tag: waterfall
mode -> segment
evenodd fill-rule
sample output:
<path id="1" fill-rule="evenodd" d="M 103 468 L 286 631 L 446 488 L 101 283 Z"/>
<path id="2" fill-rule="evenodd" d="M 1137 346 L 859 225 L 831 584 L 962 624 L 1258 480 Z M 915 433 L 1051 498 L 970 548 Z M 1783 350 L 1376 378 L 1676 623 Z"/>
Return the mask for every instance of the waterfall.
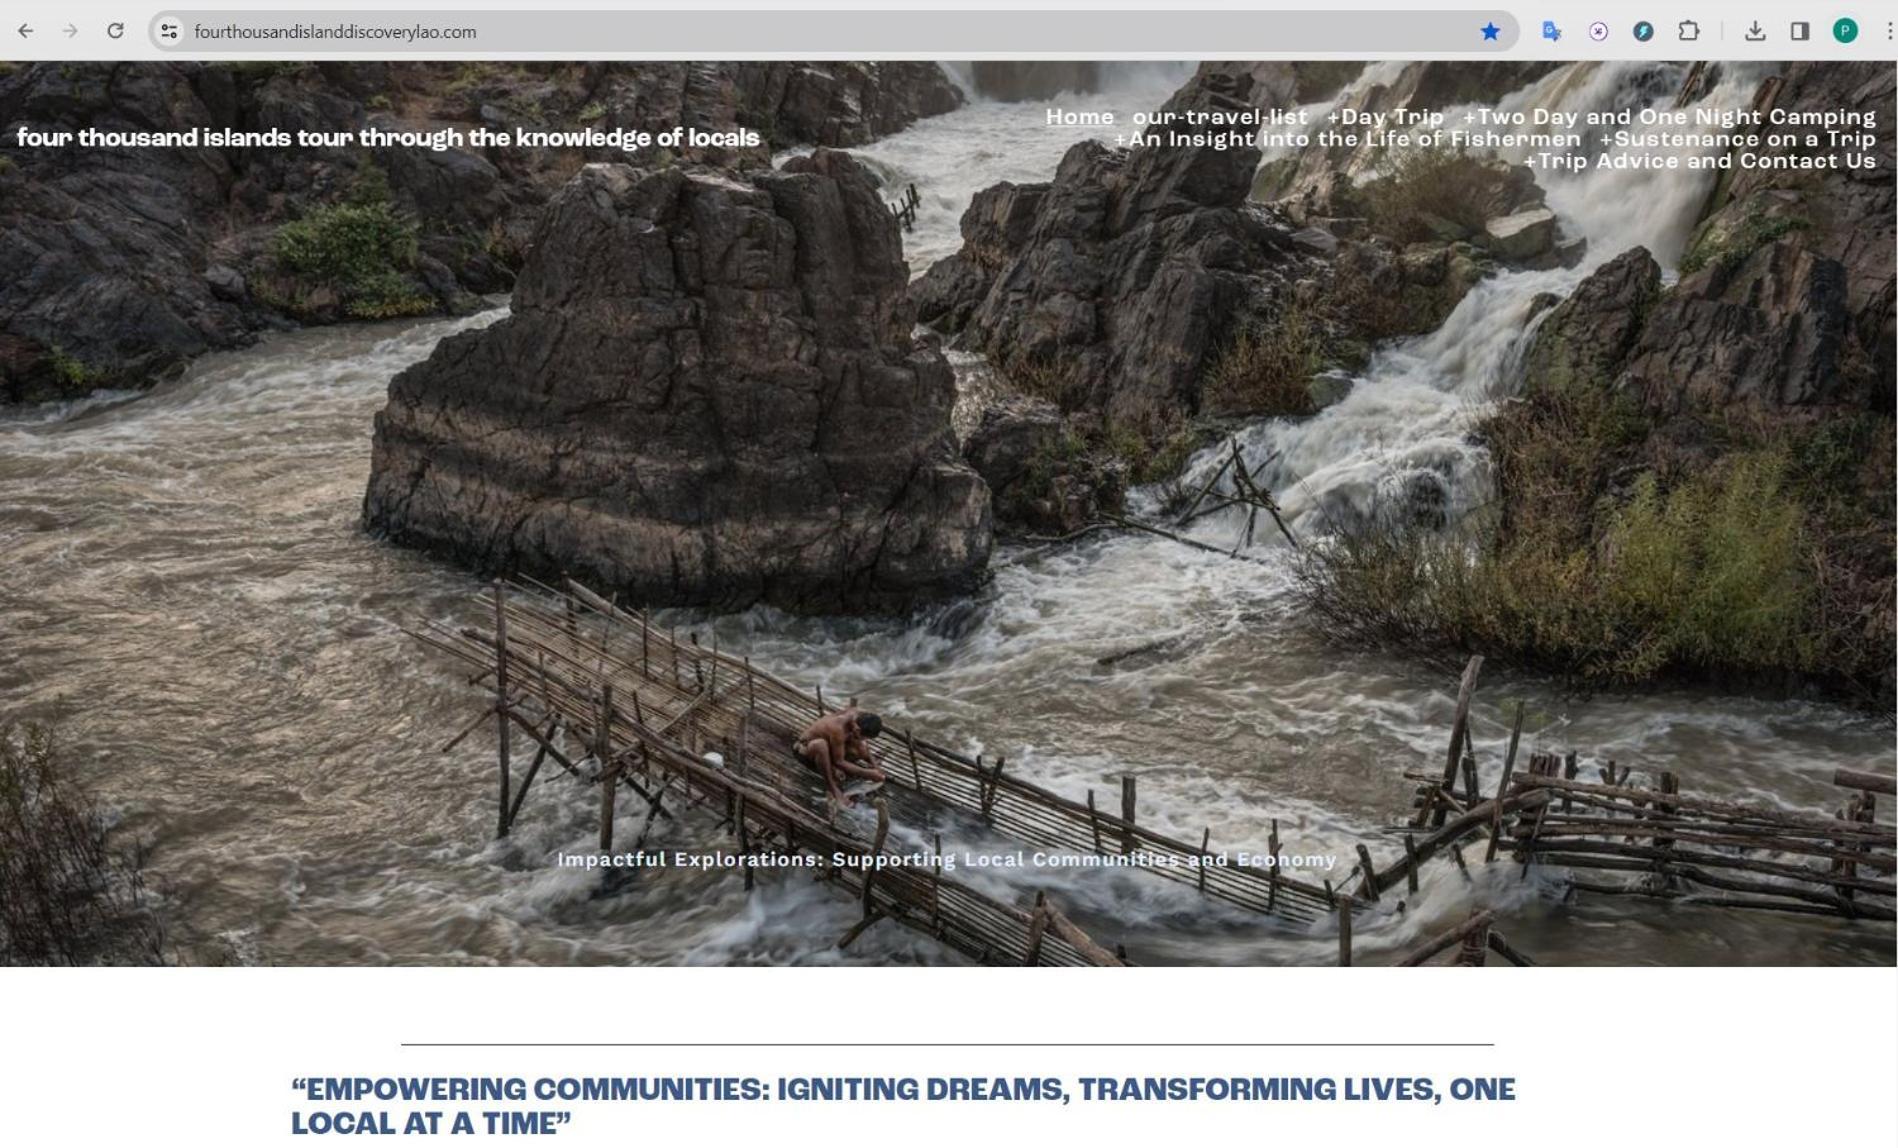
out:
<path id="1" fill-rule="evenodd" d="M 1471 434 L 1478 419 L 1516 386 L 1515 370 L 1535 330 L 1539 295 L 1566 296 L 1596 266 L 1637 245 L 1647 247 L 1665 266 L 1677 260 L 1716 178 L 1713 170 L 1608 169 L 1591 164 L 1574 174 L 1537 168 L 1537 178 L 1566 235 L 1588 240 L 1587 256 L 1578 268 L 1504 272 L 1486 278 L 1466 295 L 1436 331 L 1380 347 L 1342 400 L 1306 420 L 1265 419 L 1239 436 L 1250 459 L 1277 455 L 1262 477 L 1279 494 L 1287 516 L 1296 519 L 1318 512 L 1336 522 L 1371 513 L 1377 506 L 1420 497 L 1439 502 L 1452 519 L 1488 498 L 1487 453 Z M 1536 107 L 1583 113 L 1638 107 L 1673 97 L 1685 73 L 1681 66 L 1643 62 L 1589 63 L 1560 68 L 1496 102 L 1497 110 L 1512 111 Z M 1699 105 L 1724 108 L 1745 106 L 1758 78 L 1748 70 L 1730 67 Z M 1189 464 L 1186 486 L 1202 480 L 1221 462 L 1221 448 L 1210 448 Z M 1369 83 L 1389 81 L 1374 65 L 1331 104 L 1348 99 Z M 1595 161 L 1604 151 L 1583 120 L 1581 154 Z M 1205 529 L 1230 534 L 1230 525 L 1214 518 Z"/>

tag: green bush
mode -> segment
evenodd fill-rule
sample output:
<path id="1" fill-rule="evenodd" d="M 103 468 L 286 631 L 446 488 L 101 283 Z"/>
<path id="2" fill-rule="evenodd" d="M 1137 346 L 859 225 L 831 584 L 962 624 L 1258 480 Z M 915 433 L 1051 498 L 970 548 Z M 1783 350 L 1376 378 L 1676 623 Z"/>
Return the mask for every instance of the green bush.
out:
<path id="1" fill-rule="evenodd" d="M 1727 675 L 1834 670 L 1837 652 L 1816 600 L 1805 510 L 1787 486 L 1783 454 L 1737 453 L 1665 490 L 1651 474 L 1638 480 L 1630 497 L 1607 511 L 1600 537 L 1591 537 L 1584 518 L 1580 531 L 1531 522 L 1504 536 L 1493 519 L 1468 521 L 1447 532 L 1429 531 L 1381 514 L 1304 553 L 1297 582 L 1299 601 L 1329 633 L 1355 642 L 1405 649 L 1479 651 L 1541 666 L 1587 685 L 1629 685 L 1672 673 Z"/>
<path id="2" fill-rule="evenodd" d="M 433 298 L 415 291 L 410 281 L 394 270 L 386 269 L 356 281 L 351 288 L 343 309 L 352 317 L 367 320 L 379 320 L 418 316 L 433 313 L 437 304 Z"/>
<path id="3" fill-rule="evenodd" d="M 1075 397 L 1072 393 L 1077 376 L 1072 364 L 1062 362 L 1059 357 L 1016 353 L 997 357 L 996 364 L 1000 376 L 1014 392 L 1027 396 L 1042 399 L 1066 410 Z"/>
<path id="4" fill-rule="evenodd" d="M 1293 302 L 1270 322 L 1252 322 L 1241 327 L 1213 362 L 1205 378 L 1201 407 L 1210 414 L 1230 415 L 1297 416 L 1314 412 L 1308 383 L 1323 362 L 1324 328 L 1305 306 Z"/>
<path id="5" fill-rule="evenodd" d="M 291 300 L 304 299 L 315 285 L 334 289 L 345 313 L 357 318 L 374 319 L 425 314 L 435 310 L 434 299 L 416 290 L 405 273 L 413 268 L 418 254 L 417 225 L 400 214 L 389 200 L 386 181 L 379 168 L 370 167 L 343 202 L 318 207 L 301 218 L 282 225 L 273 237 L 271 252 L 277 265 L 300 281 Z"/>
<path id="6" fill-rule="evenodd" d="M 1803 530 L 1806 512 L 1785 486 L 1786 461 L 1779 454 L 1741 453 L 1690 477 L 1670 491 L 1662 491 L 1652 476 L 1642 477 L 1631 500 L 1611 517 L 1606 537 L 1606 579 L 1603 589 L 1615 614 L 1638 626 L 1644 639 L 1640 650 L 1659 668 L 1668 665 L 1744 670 L 1813 669 L 1824 636 L 1807 632 L 1813 619 L 1813 589 Z M 1628 666 L 1628 676 L 1640 676 L 1648 667 L 1637 659 Z"/>
<path id="7" fill-rule="evenodd" d="M 49 363 L 55 377 L 63 389 L 70 391 L 92 390 L 103 381 L 103 372 L 94 371 L 81 360 L 65 352 L 62 347 L 55 345 L 49 348 Z"/>
<path id="8" fill-rule="evenodd" d="M 418 252 L 415 227 L 401 218 L 388 202 L 364 203 L 341 203 L 317 208 L 302 218 L 281 226 L 273 239 L 273 253 L 279 264 L 290 271 L 338 284 L 352 284 L 394 269 L 411 267 Z"/>
<path id="9" fill-rule="evenodd" d="M 1508 166 L 1452 149 L 1431 147 L 1390 152 L 1382 161 L 1378 177 L 1360 186 L 1355 192 L 1372 231 L 1405 243 L 1447 238 L 1443 228 L 1465 236 L 1479 234 L 1489 218 L 1507 202 L 1514 179 Z"/>

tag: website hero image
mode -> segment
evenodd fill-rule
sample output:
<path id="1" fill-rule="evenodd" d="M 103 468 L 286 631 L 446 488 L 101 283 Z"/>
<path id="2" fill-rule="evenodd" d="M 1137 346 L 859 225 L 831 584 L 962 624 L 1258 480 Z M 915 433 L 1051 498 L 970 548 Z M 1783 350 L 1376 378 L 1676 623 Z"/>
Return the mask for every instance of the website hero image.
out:
<path id="1" fill-rule="evenodd" d="M 24 804 L 10 831 L 5 953 L 19 963 L 795 962 L 835 954 L 867 962 L 1298 964 L 1402 959 L 1446 927 L 1489 955 L 1551 963 L 1703 963 L 1744 937 L 1753 962 L 1823 965 L 1889 958 L 1891 615 L 1891 73 L 1883 62 L 1401 61 L 201 61 L 13 63 L 0 81 L 6 128 L 7 780 Z"/>
<path id="2" fill-rule="evenodd" d="M 1831 1041 L 1849 1019 L 1854 1073 L 1882 1078 L 1894 1005 L 1895 441 L 1894 47 L 1884 14 L 1777 7 L 1448 11 L 716 9 L 177 11 L 84 5 L 10 11 L 0 43 L 0 966 L 24 1022 L 6 1055 L 126 1016 L 188 1035 L 220 1082 L 156 1070 L 142 1095 L 179 1142 L 251 1144 L 336 1135 L 637 1137 L 719 1128 L 814 1139 L 859 1115 L 892 1136 L 938 1105 L 948 1128 L 1227 1134 L 1270 1118 L 1286 1133 L 1459 1140 L 1577 1099 L 1598 1053 L 1506 1022 L 1512 1000 L 1674 1001 L 1695 1073 L 1730 1081 L 1748 1041 Z M 68 1080 L 0 1119 L 46 1144 L 84 1102 Z M 1776 1142 L 1819 1102 L 1797 1069 L 1751 1130 Z M 1893 1113 L 1851 1103 L 1812 1127 L 1877 1137 Z M 615 999 L 612 1025 L 513 1007 Z M 1036 1003 L 1089 1018 L 1065 1035 L 1017 1023 Z M 1724 1002 L 1752 990 L 1773 1017 L 1746 1031 Z M 1609 1109 L 1647 1120 L 1654 1098 L 1614 1094 Z"/>

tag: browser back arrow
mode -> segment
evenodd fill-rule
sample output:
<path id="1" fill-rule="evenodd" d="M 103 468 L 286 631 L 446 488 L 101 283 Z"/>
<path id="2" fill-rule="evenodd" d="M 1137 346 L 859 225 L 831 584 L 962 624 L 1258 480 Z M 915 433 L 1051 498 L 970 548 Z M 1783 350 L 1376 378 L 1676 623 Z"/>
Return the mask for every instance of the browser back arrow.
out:
<path id="1" fill-rule="evenodd" d="M 34 30 L 24 22 L 16 29 L 21 38 L 29 38 Z"/>

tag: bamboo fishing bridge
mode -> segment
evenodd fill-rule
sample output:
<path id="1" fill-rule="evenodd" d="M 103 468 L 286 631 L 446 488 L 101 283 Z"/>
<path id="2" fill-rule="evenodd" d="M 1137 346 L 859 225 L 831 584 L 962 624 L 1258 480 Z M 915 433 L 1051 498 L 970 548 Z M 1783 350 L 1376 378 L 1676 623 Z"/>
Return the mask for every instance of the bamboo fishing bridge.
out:
<path id="1" fill-rule="evenodd" d="M 1101 943 L 1058 905 L 1048 881 L 1026 878 L 1010 899 L 976 888 L 941 864 L 943 829 L 1080 858 L 1119 859 L 1123 869 L 1302 935 L 1337 937 L 1339 964 L 1352 964 L 1354 918 L 1390 918 L 1403 911 L 1427 863 L 1451 864 L 1470 877 L 1464 846 L 1481 844 L 1484 862 L 1565 870 L 1571 891 L 1695 901 L 1700 904 L 1893 920 L 1893 827 L 1875 823 L 1876 795 L 1893 793 L 1891 776 L 1840 771 L 1838 783 L 1855 794 L 1836 818 L 1685 796 L 1670 772 L 1634 782 L 1634 770 L 1607 763 L 1598 782 L 1581 780 L 1576 756 L 1531 753 L 1523 771 L 1515 768 L 1523 714 L 1519 705 L 1495 792 L 1481 795 L 1468 720 L 1480 657 L 1463 673 L 1443 774 L 1419 774 L 1412 820 L 1393 829 L 1403 853 L 1379 867 L 1366 843 L 1356 845 L 1357 864 L 1340 884 L 1302 880 L 1278 867 L 1222 864 L 1206 830 L 1195 846 L 1140 821 L 1135 776 L 1122 776 L 1117 809 L 1105 808 L 1091 788 L 1080 798 L 1063 796 L 984 760 L 886 722 L 880 757 L 889 779 L 871 802 L 875 818 L 839 815 L 816 772 L 795 758 L 793 740 L 812 720 L 840 708 L 743 658 L 702 644 L 570 581 L 559 591 L 526 578 L 481 595 L 482 627 L 427 622 L 406 632 L 463 665 L 492 700 L 446 747 L 449 751 L 491 720 L 497 741 L 497 836 L 508 836 L 534 784 L 549 765 L 600 791 L 599 850 L 611 855 L 626 819 L 637 819 L 636 852 L 658 821 L 698 815 L 732 837 L 747 890 L 766 856 L 791 856 L 860 905 L 860 918 L 838 941 L 844 948 L 881 921 L 916 930 L 981 963 L 1115 966 L 1130 963 L 1124 947 Z M 1452 962 L 1530 964 L 1479 910 L 1400 957 L 1398 964 L 1422 964 L 1453 950 Z M 893 836 L 933 844 L 933 864 L 898 864 Z M 1266 849 L 1275 861 L 1283 856 L 1275 819 Z M 516 741 L 533 753 L 517 776 Z"/>

